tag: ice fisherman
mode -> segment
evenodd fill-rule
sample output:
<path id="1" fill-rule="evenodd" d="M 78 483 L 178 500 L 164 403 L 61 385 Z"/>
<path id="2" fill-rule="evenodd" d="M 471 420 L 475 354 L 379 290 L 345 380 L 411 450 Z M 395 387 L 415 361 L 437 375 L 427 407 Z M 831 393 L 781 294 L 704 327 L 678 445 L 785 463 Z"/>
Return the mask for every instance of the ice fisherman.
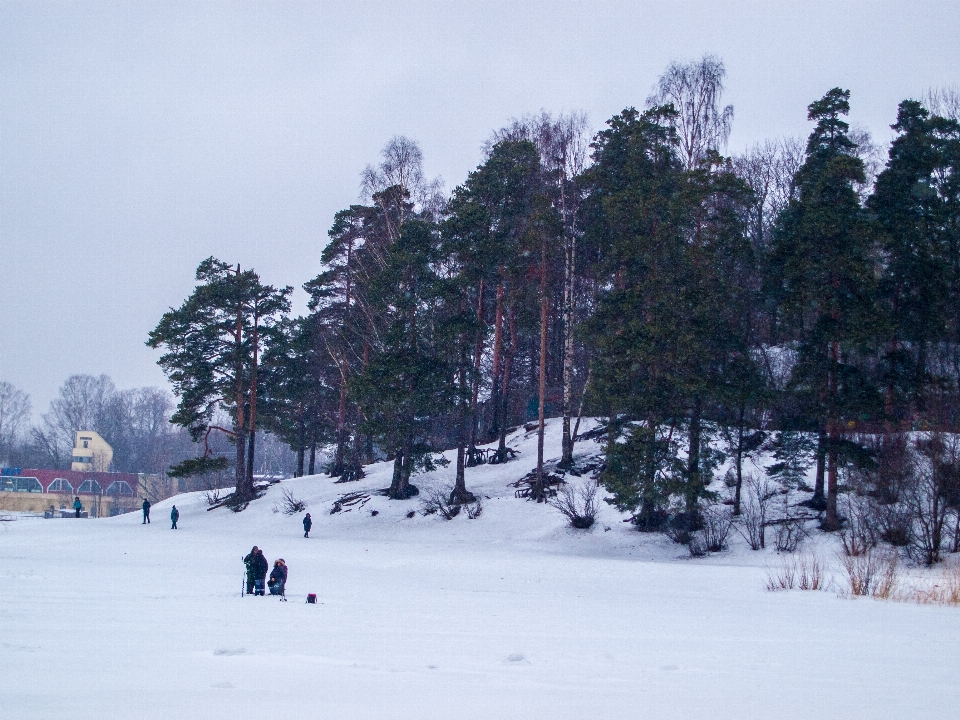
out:
<path id="1" fill-rule="evenodd" d="M 78 496 L 75 496 L 75 499 L 73 503 L 73 507 L 75 511 L 75 517 L 80 518 L 81 511 L 83 506 Z"/>
<path id="2" fill-rule="evenodd" d="M 307 538 L 309 537 L 309 533 L 312 526 L 312 521 L 310 513 L 306 513 L 306 514 L 302 521 L 304 530 L 304 537 Z"/>
<path id="3" fill-rule="evenodd" d="M 264 583 L 269 567 L 268 562 L 260 549 L 255 545 L 251 551 L 243 560 L 246 567 L 246 594 L 265 595 Z"/>
<path id="4" fill-rule="evenodd" d="M 172 529 L 177 529 L 177 523 L 180 515 L 178 510 L 174 504 L 173 506 L 170 515 L 171 520 L 172 524 Z"/>
<path id="5" fill-rule="evenodd" d="M 148 499 L 145 498 L 142 504 L 143 520 L 142 524 L 146 524 L 150 523 L 150 510 L 151 504 Z"/>
<path id="6" fill-rule="evenodd" d="M 285 584 L 287 579 L 288 571 L 285 561 L 281 558 L 276 561 L 270 575 L 268 583 L 270 594 L 284 596 Z"/>

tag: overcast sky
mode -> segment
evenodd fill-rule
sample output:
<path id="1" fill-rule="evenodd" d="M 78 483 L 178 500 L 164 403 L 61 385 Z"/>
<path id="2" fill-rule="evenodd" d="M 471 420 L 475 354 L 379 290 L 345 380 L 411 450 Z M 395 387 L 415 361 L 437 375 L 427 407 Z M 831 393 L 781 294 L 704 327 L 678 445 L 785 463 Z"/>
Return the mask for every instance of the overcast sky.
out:
<path id="1" fill-rule="evenodd" d="M 481 160 L 481 146 L 492 130 L 524 112 L 585 110 L 596 129 L 626 106 L 642 106 L 658 75 L 671 60 L 718 54 L 728 68 L 726 101 L 736 106 L 731 153 L 768 137 L 809 134 L 804 108 L 834 85 L 852 90 L 852 119 L 885 142 L 900 99 L 919 96 L 928 87 L 960 83 L 960 1 L 763 2 L 440 2 L 184 3 L 0 2 L 0 377 L 31 393 L 35 415 L 42 413 L 70 373 L 108 373 L 120 387 L 165 384 L 145 339 L 164 311 L 190 294 L 196 265 L 209 255 L 258 270 L 267 282 L 297 287 L 297 309 L 305 307 L 301 284 L 315 275 L 333 213 L 358 199 L 359 173 L 392 135 L 405 134 L 422 144 L 428 176 L 441 175 L 449 191 Z"/>

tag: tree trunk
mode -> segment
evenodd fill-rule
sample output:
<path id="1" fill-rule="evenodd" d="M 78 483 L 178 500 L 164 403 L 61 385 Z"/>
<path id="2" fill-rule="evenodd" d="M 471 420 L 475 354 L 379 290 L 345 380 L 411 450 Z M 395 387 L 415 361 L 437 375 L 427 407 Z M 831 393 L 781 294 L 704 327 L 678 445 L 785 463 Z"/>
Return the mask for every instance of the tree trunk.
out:
<path id="1" fill-rule="evenodd" d="M 298 443 L 297 454 L 297 467 L 295 477 L 302 477 L 304 474 L 305 448 L 306 444 L 305 433 L 305 423 L 302 417 L 299 423 Z"/>
<path id="2" fill-rule="evenodd" d="M 821 429 L 818 435 L 818 442 L 816 454 L 817 461 L 816 465 L 815 486 L 813 495 L 808 503 L 811 508 L 819 510 L 823 510 L 826 506 L 825 487 L 825 476 L 826 454 L 827 438 L 825 430 Z"/>
<path id="3" fill-rule="evenodd" d="M 316 445 L 316 441 L 313 440 L 310 447 L 309 466 L 308 470 L 311 476 L 315 474 Z"/>
<path id="4" fill-rule="evenodd" d="M 498 285 L 496 296 L 494 335 L 492 366 L 491 406 L 494 412 L 493 423 L 489 435 L 492 439 L 500 434 L 501 426 L 505 421 L 501 422 L 501 390 L 503 366 L 502 358 L 503 350 L 503 312 L 504 284 L 502 280 Z"/>
<path id="5" fill-rule="evenodd" d="M 485 287 L 485 283 L 482 278 L 479 283 L 478 294 L 477 319 L 477 334 L 474 347 L 474 361 L 473 365 L 474 373 L 471 384 L 469 415 L 470 423 L 469 441 L 466 461 L 468 466 L 474 466 L 476 462 L 476 452 L 478 425 L 478 404 L 482 355 L 483 350 L 484 318 L 483 310 Z"/>
<path id="6" fill-rule="evenodd" d="M 745 414 L 745 408 L 743 403 L 740 404 L 739 412 L 737 434 L 736 471 L 736 484 L 733 511 L 733 516 L 741 515 L 742 470 L 743 446 L 743 434 Z"/>
<path id="7" fill-rule="evenodd" d="M 259 317 L 254 309 L 252 346 L 253 351 L 249 397 L 250 401 L 250 406 L 248 422 L 249 440 L 247 451 L 247 474 L 248 484 L 252 494 L 254 490 L 254 468 L 257 401 L 258 379 L 259 344 Z"/>
<path id="8" fill-rule="evenodd" d="M 572 402 L 574 362 L 573 314 L 576 240 L 573 232 L 568 232 L 565 249 L 563 311 L 563 328 L 564 336 L 563 359 L 563 431 L 560 467 L 569 468 L 573 466 L 573 450 L 575 438 L 571 431 Z"/>
<path id="9" fill-rule="evenodd" d="M 697 499 L 700 497 L 703 487 L 700 470 L 701 420 L 701 399 L 696 396 L 691 413 L 689 436 L 688 463 L 688 473 L 687 512 L 693 512 L 695 508 Z"/>
<path id="10" fill-rule="evenodd" d="M 504 359 L 501 390 L 500 395 L 500 409 L 501 421 L 500 425 L 498 449 L 495 457 L 499 463 L 507 461 L 506 442 L 506 436 L 508 428 L 509 393 L 512 365 L 515 353 L 517 340 L 515 322 L 515 310 L 512 304 L 509 311 L 510 342 Z"/>
<path id="11" fill-rule="evenodd" d="M 450 504 L 459 504 L 471 502 L 475 499 L 472 494 L 468 492 L 465 486 L 465 472 L 466 448 L 468 440 L 468 436 L 473 434 L 468 428 L 468 424 L 472 419 L 473 414 L 471 408 L 473 403 L 468 403 L 466 396 L 466 377 L 467 365 L 466 346 L 461 344 L 461 365 L 459 375 L 460 399 L 458 425 L 458 436 L 455 486 L 451 493 L 449 500 Z M 477 423 L 473 422 L 471 427 L 475 428 Z"/>
<path id="12" fill-rule="evenodd" d="M 534 495 L 538 503 L 546 499 L 543 467 L 545 423 L 545 385 L 548 323 L 549 313 L 549 301 L 547 295 L 546 279 L 547 275 L 546 258 L 546 238 L 544 234 L 541 251 L 541 282 L 540 290 L 541 294 L 540 343 L 538 405 L 538 445 L 536 486 Z"/>
<path id="13" fill-rule="evenodd" d="M 838 475 L 838 458 L 839 422 L 835 411 L 830 409 L 827 432 L 829 440 L 827 451 L 827 486 L 826 511 L 822 529 L 829 531 L 839 530 L 840 524 L 837 505 Z M 828 376 L 828 396 L 832 402 L 836 400 L 837 384 L 836 366 L 839 362 L 839 350 L 838 343 L 832 341 L 829 346 L 831 366 Z"/>
<path id="14" fill-rule="evenodd" d="M 341 382 L 340 386 L 337 427 L 337 443 L 334 460 L 329 473 L 331 477 L 342 475 L 344 471 L 345 459 L 348 436 L 346 424 L 347 402 L 347 371 L 345 358 L 341 358 L 340 367 L 340 376 Z"/>

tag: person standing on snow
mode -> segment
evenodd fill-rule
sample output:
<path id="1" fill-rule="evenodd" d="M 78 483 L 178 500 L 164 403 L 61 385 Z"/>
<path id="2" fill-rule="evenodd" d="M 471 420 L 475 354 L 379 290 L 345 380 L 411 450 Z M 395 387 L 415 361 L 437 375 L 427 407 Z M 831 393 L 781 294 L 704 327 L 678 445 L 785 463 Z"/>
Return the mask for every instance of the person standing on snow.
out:
<path id="1" fill-rule="evenodd" d="M 270 589 L 270 594 L 284 596 L 285 583 L 287 579 L 288 572 L 284 559 L 280 559 L 275 562 L 273 570 L 271 572 L 268 584 Z"/>
<path id="2" fill-rule="evenodd" d="M 145 498 L 142 505 L 143 519 L 143 524 L 150 524 L 150 512 L 151 504 L 148 499 Z"/>
<path id="3" fill-rule="evenodd" d="M 82 508 L 82 504 L 78 496 L 76 496 L 73 505 L 75 512 L 75 517 L 79 519 Z"/>
<path id="4" fill-rule="evenodd" d="M 246 583 L 247 594 L 264 595 L 264 580 L 269 569 L 268 562 L 260 549 L 255 545 L 251 551 L 243 560 L 247 570 Z"/>
<path id="5" fill-rule="evenodd" d="M 179 518 L 180 514 L 175 505 L 172 508 L 170 516 L 171 517 L 172 527 L 171 529 L 177 529 L 177 522 Z"/>
<path id="6" fill-rule="evenodd" d="M 304 537 L 307 538 L 309 537 L 309 533 L 312 526 L 312 521 L 310 513 L 307 513 L 303 519 Z"/>

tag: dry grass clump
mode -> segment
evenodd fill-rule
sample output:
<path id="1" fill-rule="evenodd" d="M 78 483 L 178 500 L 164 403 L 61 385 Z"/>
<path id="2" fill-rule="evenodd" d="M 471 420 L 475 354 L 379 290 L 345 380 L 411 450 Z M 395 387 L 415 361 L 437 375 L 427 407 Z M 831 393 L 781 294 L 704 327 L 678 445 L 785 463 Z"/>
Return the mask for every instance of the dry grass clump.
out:
<path id="1" fill-rule="evenodd" d="M 839 558 L 847 577 L 849 595 L 857 596 L 871 596 L 882 599 L 888 599 L 897 591 L 900 583 L 899 558 L 896 553 L 877 550 L 868 550 L 857 555 L 840 555 Z"/>
<path id="2" fill-rule="evenodd" d="M 824 590 L 829 583 L 829 579 L 826 566 L 822 559 L 814 553 L 803 553 L 798 556 L 788 556 L 783 559 L 780 567 L 775 569 L 768 569 L 766 589 L 772 591 L 797 589 L 802 590 Z"/>
<path id="3" fill-rule="evenodd" d="M 960 605 L 960 568 L 953 568 L 944 570 L 939 580 L 932 585 L 923 587 L 915 587 L 900 593 L 900 600 L 925 604 L 950 605 L 955 606 Z"/>

